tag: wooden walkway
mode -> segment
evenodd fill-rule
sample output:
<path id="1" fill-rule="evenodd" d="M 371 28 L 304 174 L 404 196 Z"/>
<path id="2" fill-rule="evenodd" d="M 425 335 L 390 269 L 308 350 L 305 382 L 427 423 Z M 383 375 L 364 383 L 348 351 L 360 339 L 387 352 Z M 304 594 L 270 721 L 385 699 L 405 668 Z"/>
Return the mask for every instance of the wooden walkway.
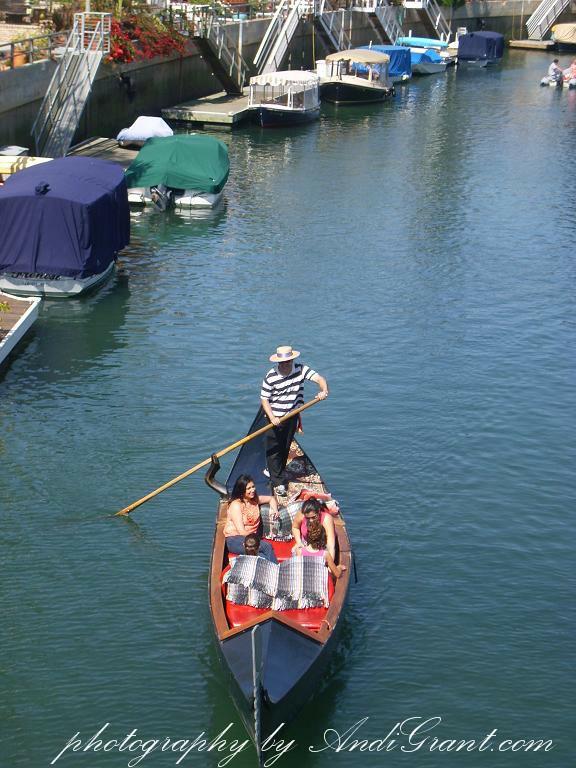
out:
<path id="1" fill-rule="evenodd" d="M 247 88 L 243 96 L 231 96 L 222 92 L 187 102 L 162 110 L 162 115 L 164 119 L 189 123 L 199 127 L 218 127 L 233 128 L 248 119 L 251 110 L 248 109 L 248 101 Z"/>
<path id="2" fill-rule="evenodd" d="M 555 42 L 551 40 L 534 40 L 527 39 L 523 40 L 509 40 L 509 48 L 518 48 L 530 50 L 535 50 L 547 52 L 555 49 Z"/>
<path id="3" fill-rule="evenodd" d="M 3 362 L 16 345 L 20 341 L 37 318 L 40 299 L 19 298 L 0 292 L 0 364 Z"/>
<path id="4" fill-rule="evenodd" d="M 117 163 L 121 165 L 124 169 L 127 168 L 138 153 L 137 150 L 129 149 L 120 147 L 115 139 L 97 137 L 93 137 L 69 149 L 68 156 L 77 156 L 92 157 Z"/>

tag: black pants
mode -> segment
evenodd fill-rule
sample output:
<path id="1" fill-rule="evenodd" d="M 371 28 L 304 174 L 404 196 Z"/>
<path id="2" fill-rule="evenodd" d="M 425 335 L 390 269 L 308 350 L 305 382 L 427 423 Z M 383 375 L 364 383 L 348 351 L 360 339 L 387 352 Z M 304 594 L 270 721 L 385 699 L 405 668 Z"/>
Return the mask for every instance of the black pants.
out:
<path id="1" fill-rule="evenodd" d="M 274 427 L 266 433 L 266 452 L 267 464 L 270 475 L 271 484 L 274 488 L 279 485 L 286 485 L 284 478 L 284 471 L 287 463 L 290 447 L 298 425 L 298 416 L 294 416 L 285 422 L 276 427 Z"/>

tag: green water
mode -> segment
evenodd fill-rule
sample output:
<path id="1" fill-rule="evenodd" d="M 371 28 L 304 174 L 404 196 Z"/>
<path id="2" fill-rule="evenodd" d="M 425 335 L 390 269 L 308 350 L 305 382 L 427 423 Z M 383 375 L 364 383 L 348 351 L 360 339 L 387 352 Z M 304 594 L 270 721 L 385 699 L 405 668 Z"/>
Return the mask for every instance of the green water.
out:
<path id="1" fill-rule="evenodd" d="M 246 129 L 222 136 L 230 148 L 232 171 L 223 210 L 194 217 L 147 212 L 133 218 L 133 241 L 115 281 L 83 300 L 45 304 L 34 334 L 0 379 L 0 591 L 0 766 L 8 768 L 47 767 L 78 731 L 83 744 L 108 722 L 105 738 L 181 739 L 214 738 L 232 722 L 227 738 L 246 739 L 215 654 L 207 602 L 207 578 L 216 499 L 199 477 L 190 478 L 121 521 L 108 515 L 243 435 L 257 408 L 260 379 L 277 344 L 292 344 L 330 383 L 331 397 L 305 415 L 303 444 L 344 509 L 357 558 L 359 581 L 352 592 L 341 644 L 321 691 L 283 735 L 298 744 L 274 766 L 564 768 L 573 764 L 575 363 L 574 152 L 576 92 L 537 88 L 550 57 L 519 52 L 509 56 L 501 71 L 461 73 L 412 81 L 390 105 L 323 111 L 320 122 L 291 132 Z M 311 751 L 368 717 L 354 738 L 383 739 L 399 721 L 439 717 L 429 738 L 482 740 L 495 728 L 494 740 L 481 751 L 441 753 L 424 745 L 413 753 L 405 735 L 388 752 Z M 143 753 L 68 750 L 55 764 L 72 768 L 117 768 Z M 555 748 L 534 753 L 498 751 L 503 739 L 552 739 Z M 215 766 L 227 753 L 190 752 L 179 765 Z M 138 764 L 164 768 L 183 755 L 157 749 Z M 233 758 L 231 766 L 255 765 L 252 747 Z"/>

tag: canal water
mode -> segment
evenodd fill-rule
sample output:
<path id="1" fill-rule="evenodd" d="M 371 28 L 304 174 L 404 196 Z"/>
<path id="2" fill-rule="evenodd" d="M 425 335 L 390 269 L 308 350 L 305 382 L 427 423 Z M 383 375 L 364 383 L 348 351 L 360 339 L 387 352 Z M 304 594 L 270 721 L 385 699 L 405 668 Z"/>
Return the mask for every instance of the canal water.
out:
<path id="1" fill-rule="evenodd" d="M 459 72 L 412 81 L 389 105 L 324 110 L 319 123 L 289 132 L 246 128 L 220 137 L 229 145 L 232 171 L 222 211 L 199 215 L 143 213 L 133 218 L 133 240 L 115 280 L 85 300 L 45 303 L 34 334 L 0 380 L 1 764 L 9 768 L 48 767 L 76 732 L 82 744 L 108 723 L 103 735 L 121 741 L 136 728 L 135 740 L 213 738 L 233 722 L 225 738 L 246 739 L 213 647 L 206 586 L 216 497 L 195 475 L 122 520 L 110 514 L 242 436 L 257 409 L 260 379 L 277 344 L 291 344 L 330 382 L 330 399 L 305 413 L 303 442 L 346 514 L 359 568 L 338 653 L 317 696 L 279 736 L 297 742 L 276 766 L 566 768 L 573 753 L 574 586 L 575 316 L 574 210 L 576 93 L 537 87 L 552 57 L 517 51 L 499 71 Z M 55 765 L 101 768 L 125 766 L 143 752 L 70 750 Z M 474 752 L 445 753 L 429 749 L 433 739 L 476 740 Z M 381 752 L 350 751 L 344 733 L 358 724 L 354 739 L 382 740 Z M 178 765 L 214 766 L 229 753 L 192 751 Z M 530 755 L 501 741 L 551 740 L 555 748 Z M 137 764 L 165 768 L 183 756 L 157 749 Z M 230 765 L 254 766 L 252 746 L 233 758 Z M 384 738 L 403 720 L 405 734 Z M 428 719 L 427 732 L 406 734 Z M 339 737 L 342 750 L 321 749 Z"/>

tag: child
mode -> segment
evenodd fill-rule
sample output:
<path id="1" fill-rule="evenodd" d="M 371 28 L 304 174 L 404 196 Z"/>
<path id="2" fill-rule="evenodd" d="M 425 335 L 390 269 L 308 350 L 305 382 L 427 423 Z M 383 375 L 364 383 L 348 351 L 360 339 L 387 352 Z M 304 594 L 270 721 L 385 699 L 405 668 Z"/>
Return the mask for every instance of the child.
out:
<path id="1" fill-rule="evenodd" d="M 251 556 L 257 556 L 264 557 L 259 551 L 260 547 L 260 537 L 255 533 L 251 533 L 246 535 L 244 539 L 244 554 Z"/>
<path id="2" fill-rule="evenodd" d="M 336 565 L 333 558 L 326 549 L 327 543 L 326 533 L 323 524 L 317 519 L 308 520 L 306 544 L 303 544 L 298 553 L 302 556 L 311 556 L 322 557 L 333 575 L 337 579 L 341 577 L 342 573 L 346 570 L 346 566 Z"/>

